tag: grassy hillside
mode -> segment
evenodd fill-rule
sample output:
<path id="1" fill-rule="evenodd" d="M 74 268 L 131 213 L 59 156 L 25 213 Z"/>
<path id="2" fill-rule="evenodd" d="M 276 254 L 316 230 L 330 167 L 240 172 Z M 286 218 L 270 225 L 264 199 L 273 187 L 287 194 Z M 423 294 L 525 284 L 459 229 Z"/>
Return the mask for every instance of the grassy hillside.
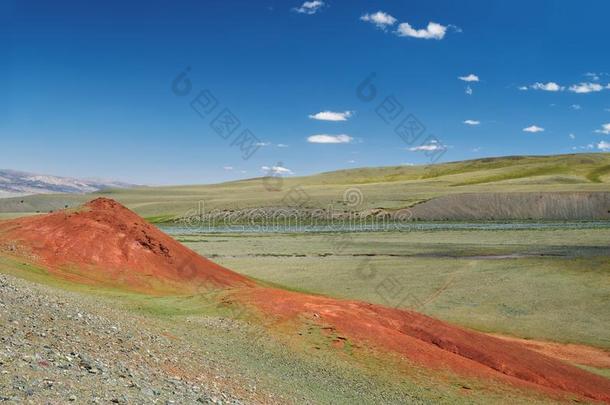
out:
<path id="1" fill-rule="evenodd" d="M 180 235 L 178 239 L 201 254 L 240 273 L 289 288 L 346 299 L 356 299 L 379 304 L 415 309 L 437 318 L 483 331 L 541 340 L 583 344 L 610 349 L 610 307 L 607 303 L 610 296 L 610 229 L 564 229 L 560 230 L 456 230 L 335 234 L 226 234 Z"/>
<path id="2" fill-rule="evenodd" d="M 212 185 L 192 185 L 165 187 L 150 187 L 121 190 L 112 190 L 86 195 L 42 195 L 5 199 L 0 199 L 0 214 L 4 217 L 27 213 L 44 212 L 78 205 L 94 197 L 105 196 L 116 199 L 141 215 L 153 220 L 161 221 L 182 215 L 197 208 L 200 201 L 205 201 L 205 209 L 239 209 L 243 208 L 294 205 L 323 208 L 331 204 L 337 208 L 345 207 L 344 192 L 357 187 L 363 198 L 357 209 L 378 208 L 394 209 L 411 206 L 436 197 L 456 194 L 490 192 L 553 192 L 610 191 L 610 153 L 595 153 L 548 156 L 515 156 L 481 159 L 432 165 L 362 168 L 323 173 L 311 176 L 276 179 L 258 178 Z"/>
<path id="3" fill-rule="evenodd" d="M 213 403 L 196 398 L 222 391 L 223 403 L 235 403 L 231 400 L 236 394 L 241 403 L 321 404 L 384 403 L 443 404 L 482 404 L 497 403 L 526 404 L 554 404 L 559 398 L 549 397 L 538 391 L 512 387 L 495 381 L 455 375 L 445 370 L 428 370 L 398 357 L 358 348 L 337 349 L 333 344 L 333 337 L 323 329 L 310 325 L 297 333 L 299 338 L 275 334 L 247 319 L 240 319 L 228 308 L 214 304 L 204 295 L 154 297 L 117 289 L 93 288 L 53 278 L 46 271 L 0 257 L 0 290 L 5 306 L 5 317 L 20 320 L 8 323 L 4 345 L 10 348 L 3 357 L 3 372 L 0 376 L 0 393 L 8 395 L 15 393 L 14 402 L 47 403 L 64 403 L 75 392 L 78 398 L 130 398 L 118 403 L 169 403 L 177 398 L 189 398 L 184 403 Z M 53 381 L 53 387 L 26 391 L 21 386 L 24 377 L 31 381 Z M 92 365 L 90 371 L 80 366 L 82 360 Z M 109 389 L 107 380 L 120 382 Z M 148 388 L 155 390 L 152 395 L 147 393 Z"/>

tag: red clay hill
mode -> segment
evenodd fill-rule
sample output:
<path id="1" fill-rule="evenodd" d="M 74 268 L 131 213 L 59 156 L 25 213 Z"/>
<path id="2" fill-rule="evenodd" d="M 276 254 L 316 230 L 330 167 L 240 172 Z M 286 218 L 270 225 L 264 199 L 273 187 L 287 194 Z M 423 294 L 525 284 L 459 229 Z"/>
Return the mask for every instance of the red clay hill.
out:
<path id="1" fill-rule="evenodd" d="M 17 248 L 25 251 L 38 263 L 57 275 L 75 281 L 93 284 L 121 285 L 142 292 L 164 292 L 194 289 L 203 284 L 210 284 L 221 287 L 253 284 L 246 278 L 204 258 L 162 232 L 114 200 L 99 197 L 79 209 L 62 211 L 45 215 L 21 218 L 13 221 L 0 222 L 0 243 L 14 243 Z"/>
<path id="2" fill-rule="evenodd" d="M 531 350 L 517 342 L 501 339 L 452 325 L 409 310 L 401 310 L 355 301 L 345 301 L 259 286 L 249 279 L 207 260 L 163 233 L 114 200 L 99 198 L 78 209 L 0 222 L 0 250 L 44 267 L 57 276 L 82 283 L 120 286 L 133 290 L 158 294 L 182 292 L 193 293 L 205 286 L 225 290 L 223 300 L 240 302 L 250 306 L 260 314 L 274 320 L 274 325 L 292 325 L 301 322 L 315 323 L 339 338 L 378 350 L 397 354 L 420 366 L 438 370 L 450 370 L 459 375 L 488 379 L 523 388 L 534 389 L 565 398 L 572 394 L 610 403 L 610 380 L 587 372 L 557 359 Z"/>

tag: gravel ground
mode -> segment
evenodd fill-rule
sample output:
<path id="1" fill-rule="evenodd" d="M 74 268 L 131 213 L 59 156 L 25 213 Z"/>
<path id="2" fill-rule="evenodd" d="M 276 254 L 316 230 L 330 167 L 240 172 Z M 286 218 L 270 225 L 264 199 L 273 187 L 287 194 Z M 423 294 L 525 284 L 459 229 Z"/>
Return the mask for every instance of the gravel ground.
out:
<path id="1" fill-rule="evenodd" d="M 303 349 L 292 347 L 266 335 L 260 327 L 224 317 L 200 315 L 171 317 L 154 316 L 125 307 L 123 301 L 112 301 L 107 297 L 88 295 L 34 283 L 0 273 L 0 404 L 260 404 L 318 404 L 444 404 L 467 403 L 537 403 L 540 398 L 519 395 L 515 392 L 469 391 L 466 397 L 455 381 L 428 380 L 429 376 L 414 369 L 408 378 L 388 378 L 385 373 L 393 369 L 394 360 L 381 364 L 371 359 L 374 375 L 358 366 L 351 356 L 330 356 L 318 347 L 326 337 L 321 335 L 302 342 Z"/>
<path id="2" fill-rule="evenodd" d="M 257 390 L 256 382 L 228 374 L 215 361 L 195 356 L 187 343 L 176 344 L 174 337 L 149 318 L 123 312 L 105 304 L 98 299 L 27 282 L 13 277 L 0 274 L 0 402 L 44 404 L 84 403 L 147 404 L 153 403 L 166 404 L 212 403 L 219 404 L 268 403 L 278 402 Z"/>

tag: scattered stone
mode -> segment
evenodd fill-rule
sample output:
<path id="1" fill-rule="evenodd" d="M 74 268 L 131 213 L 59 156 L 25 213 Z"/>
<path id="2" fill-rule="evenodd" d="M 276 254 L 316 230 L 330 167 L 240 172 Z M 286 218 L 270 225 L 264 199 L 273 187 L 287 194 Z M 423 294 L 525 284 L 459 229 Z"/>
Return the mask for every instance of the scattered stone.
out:
<path id="1" fill-rule="evenodd" d="M 202 391 L 200 376 L 208 375 L 211 382 L 214 378 L 213 371 L 204 369 L 200 360 L 193 356 L 193 349 L 187 345 L 177 345 L 175 340 L 159 337 L 159 329 L 154 325 L 147 326 L 148 320 L 103 304 L 99 299 L 27 282 L 10 276 L 0 274 L 0 402 L 44 404 L 66 403 L 167 404 L 212 403 L 235 404 L 276 402 L 267 400 L 243 400 L 235 392 L 251 392 L 247 385 L 236 381 L 233 388 L 217 384 Z M 175 372 L 191 369 L 198 380 L 191 380 Z"/>

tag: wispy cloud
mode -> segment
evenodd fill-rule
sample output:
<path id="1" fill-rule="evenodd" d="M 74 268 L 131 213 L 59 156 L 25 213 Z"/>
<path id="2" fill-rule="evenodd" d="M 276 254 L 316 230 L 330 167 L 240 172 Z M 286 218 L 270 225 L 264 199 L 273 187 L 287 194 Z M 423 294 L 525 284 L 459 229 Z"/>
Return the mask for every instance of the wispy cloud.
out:
<path id="1" fill-rule="evenodd" d="M 440 24 L 433 22 L 429 22 L 426 28 L 418 29 L 413 28 L 409 23 L 405 22 L 400 24 L 399 25 L 396 32 L 398 36 L 418 38 L 421 39 L 432 39 L 439 40 L 443 39 L 447 31 L 448 26 L 444 26 Z"/>
<path id="2" fill-rule="evenodd" d="M 225 166 L 222 168 L 226 171 L 232 171 L 234 170 L 233 166 Z"/>
<path id="3" fill-rule="evenodd" d="M 274 166 L 262 166 L 261 169 L 264 172 L 269 174 L 282 175 L 291 175 L 295 173 L 291 170 L 285 167 L 278 165 Z"/>
<path id="4" fill-rule="evenodd" d="M 387 13 L 380 11 L 370 14 L 365 14 L 360 17 L 361 20 L 372 23 L 381 29 L 386 30 L 390 26 L 394 25 L 397 21 L 393 16 Z"/>
<path id="5" fill-rule="evenodd" d="M 353 142 L 353 138 L 351 136 L 344 134 L 335 135 L 323 134 L 318 134 L 307 137 L 307 141 L 310 143 L 331 144 L 341 144 Z"/>
<path id="6" fill-rule="evenodd" d="M 475 83 L 480 81 L 480 79 L 478 75 L 471 73 L 470 74 L 463 76 L 459 76 L 458 79 L 462 81 L 464 81 L 468 83 Z M 465 94 L 468 95 L 472 95 L 473 93 L 473 89 L 470 85 L 470 84 L 466 86 L 465 90 Z"/>
<path id="7" fill-rule="evenodd" d="M 576 138 L 575 134 L 571 133 L 568 135 L 570 139 L 574 139 Z"/>
<path id="8" fill-rule="evenodd" d="M 608 74 L 606 73 L 602 73 L 588 72 L 583 75 L 593 81 L 600 81 L 602 76 L 608 76 Z"/>
<path id="9" fill-rule="evenodd" d="M 610 133 L 610 123 L 605 123 L 604 125 L 603 123 L 601 129 L 599 129 L 595 130 L 596 133 L 600 133 L 602 134 L 609 135 Z"/>
<path id="10" fill-rule="evenodd" d="M 531 126 L 524 128 L 523 129 L 524 132 L 534 133 L 543 132 L 544 130 L 544 128 L 535 125 L 531 125 Z"/>
<path id="11" fill-rule="evenodd" d="M 428 144 L 424 144 L 419 146 L 413 147 L 408 148 L 408 150 L 413 152 L 420 151 L 435 151 L 445 149 L 445 147 L 435 140 L 431 140 Z"/>
<path id="12" fill-rule="evenodd" d="M 328 121 L 345 121 L 352 117 L 353 113 L 352 111 L 337 112 L 329 111 L 323 111 L 315 114 L 309 115 L 309 118 L 317 120 Z"/>
<path id="13" fill-rule="evenodd" d="M 458 79 L 463 81 L 470 82 L 479 82 L 480 80 L 478 76 L 474 74 L 471 73 L 471 74 L 464 76 L 459 76 Z"/>
<path id="14" fill-rule="evenodd" d="M 280 143 L 276 145 L 279 148 L 285 148 L 289 147 L 289 145 L 281 143 Z"/>
<path id="15" fill-rule="evenodd" d="M 537 82 L 531 85 L 530 84 L 530 88 L 534 90 L 539 90 L 553 92 L 563 91 L 565 87 L 558 84 L 554 82 L 549 82 L 545 83 L 539 82 Z"/>
<path id="16" fill-rule="evenodd" d="M 594 149 L 595 145 L 593 144 L 587 144 L 589 145 L 579 146 L 572 147 L 572 150 L 589 150 Z"/>
<path id="17" fill-rule="evenodd" d="M 310 15 L 317 13 L 325 4 L 324 1 L 316 0 L 312 1 L 305 1 L 300 7 L 296 7 L 292 9 L 298 13 Z"/>
<path id="18" fill-rule="evenodd" d="M 462 122 L 464 123 L 464 124 L 472 126 L 475 126 L 480 124 L 480 121 L 476 120 L 468 119 Z"/>
<path id="19" fill-rule="evenodd" d="M 569 90 L 572 92 L 576 93 L 583 94 L 602 91 L 605 87 L 598 83 L 587 82 L 584 82 L 570 86 Z"/>
<path id="20" fill-rule="evenodd" d="M 584 76 L 588 77 L 591 80 L 595 81 L 599 81 L 600 80 L 600 76 L 596 73 L 592 72 L 589 72 L 584 74 Z"/>
<path id="21" fill-rule="evenodd" d="M 575 110 L 581 110 L 582 108 L 582 106 L 578 104 L 572 104 L 570 107 Z"/>
<path id="22" fill-rule="evenodd" d="M 597 144 L 597 148 L 600 150 L 606 151 L 610 151 L 610 142 L 602 141 L 601 141 Z"/>
<path id="23" fill-rule="evenodd" d="M 599 92 L 605 89 L 610 89 L 610 83 L 606 86 L 599 83 L 591 82 L 583 82 L 571 85 L 570 87 L 563 86 L 555 82 L 537 82 L 533 84 L 528 86 L 520 86 L 518 90 L 528 90 L 528 89 L 545 91 L 552 92 L 561 92 L 567 89 L 569 91 L 575 93 L 583 94 L 595 92 Z"/>

